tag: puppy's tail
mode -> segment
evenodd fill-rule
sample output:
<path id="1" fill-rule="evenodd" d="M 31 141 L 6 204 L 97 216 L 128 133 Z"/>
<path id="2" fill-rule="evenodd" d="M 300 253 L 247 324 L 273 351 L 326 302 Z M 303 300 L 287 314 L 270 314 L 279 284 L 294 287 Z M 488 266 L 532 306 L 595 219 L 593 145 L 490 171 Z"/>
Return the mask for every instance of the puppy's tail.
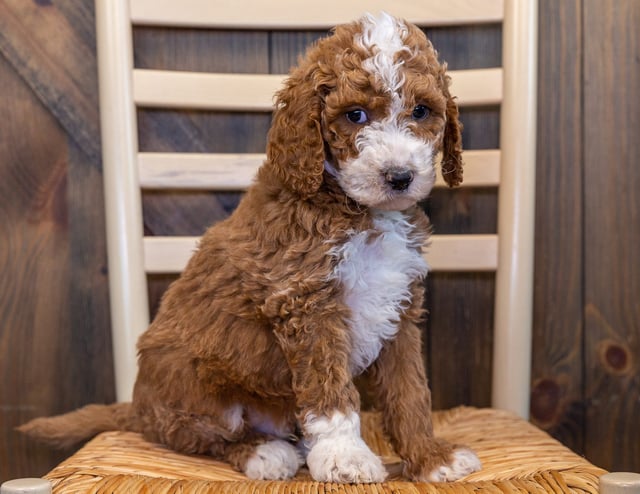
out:
<path id="1" fill-rule="evenodd" d="M 93 437 L 101 432 L 113 430 L 133 430 L 131 414 L 132 410 L 131 403 L 116 403 L 109 405 L 98 405 L 92 404 L 68 413 L 51 417 L 36 418 L 18 427 L 19 431 L 36 440 L 56 448 L 65 448 L 77 445 Z"/>

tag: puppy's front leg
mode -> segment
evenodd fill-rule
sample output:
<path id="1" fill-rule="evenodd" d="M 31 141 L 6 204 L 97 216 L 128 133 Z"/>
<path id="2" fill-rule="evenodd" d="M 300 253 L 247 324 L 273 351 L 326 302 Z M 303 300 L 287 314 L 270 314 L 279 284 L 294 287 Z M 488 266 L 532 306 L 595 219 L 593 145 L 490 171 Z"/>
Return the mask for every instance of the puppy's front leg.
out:
<path id="1" fill-rule="evenodd" d="M 480 469 L 481 465 L 475 453 L 466 447 L 452 445 L 445 441 L 434 437 L 431 414 L 431 397 L 427 382 L 421 352 L 420 332 L 416 325 L 405 320 L 401 322 L 397 337 L 386 344 L 372 369 L 372 374 L 375 387 L 375 395 L 382 409 L 384 426 L 398 455 L 405 461 L 404 474 L 413 480 L 438 482 L 455 480 Z"/>
<path id="2" fill-rule="evenodd" d="M 292 373 L 292 386 L 295 394 L 299 421 L 303 429 L 306 445 L 309 449 L 306 462 L 314 480 L 325 482 L 367 483 L 384 481 L 387 474 L 381 461 L 367 446 L 360 436 L 359 395 L 352 381 L 349 369 L 349 354 L 350 346 L 345 319 L 334 312 L 292 319 L 284 323 L 277 334 Z"/>

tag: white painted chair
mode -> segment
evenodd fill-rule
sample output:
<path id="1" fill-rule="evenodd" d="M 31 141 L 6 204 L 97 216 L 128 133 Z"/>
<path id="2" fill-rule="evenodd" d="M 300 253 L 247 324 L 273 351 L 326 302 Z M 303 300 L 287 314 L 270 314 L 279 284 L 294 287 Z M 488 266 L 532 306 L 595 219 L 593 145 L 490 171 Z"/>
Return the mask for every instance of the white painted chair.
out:
<path id="1" fill-rule="evenodd" d="M 496 271 L 495 342 L 493 392 L 493 409 L 458 409 L 435 418 L 438 435 L 477 447 L 485 468 L 466 484 L 447 488 L 449 492 L 466 492 L 470 489 L 532 490 L 560 492 L 596 492 L 598 475 L 604 473 L 526 422 L 529 406 L 532 297 L 536 86 L 537 0 L 447 0 L 398 1 L 366 0 L 308 2 L 301 10 L 295 0 L 264 2 L 257 0 L 96 0 L 102 139 L 117 399 L 130 400 L 136 373 L 136 340 L 149 324 L 146 274 L 180 272 L 198 240 L 192 237 L 142 237 L 141 188 L 237 190 L 246 189 L 264 156 L 253 154 L 167 154 L 138 152 L 136 114 L 138 106 L 270 112 L 273 94 L 284 76 L 183 73 L 133 68 L 132 25 L 257 29 L 323 29 L 359 17 L 363 12 L 385 10 L 423 26 L 465 24 L 503 23 L 503 67 L 452 72 L 453 90 L 461 105 L 501 105 L 501 149 L 465 152 L 465 187 L 500 186 L 498 235 L 436 235 L 426 256 L 433 271 Z M 89 486 L 99 493 L 101 488 L 130 492 L 142 489 L 180 489 L 184 492 L 296 492 L 321 492 L 324 488 L 304 478 L 278 485 L 241 480 L 243 476 L 212 460 L 181 456 L 145 442 L 133 433 L 103 433 L 45 477 L 55 482 L 57 492 L 74 492 Z M 381 456 L 393 455 L 368 419 L 363 421 L 364 434 Z M 340 486 L 340 492 L 371 492 L 367 486 Z M 486 447 L 494 439 L 499 446 Z"/>
<path id="2" fill-rule="evenodd" d="M 104 179 L 105 183 L 113 333 L 117 394 L 119 400 L 129 400 L 136 374 L 135 344 L 138 336 L 149 324 L 146 273 L 180 272 L 192 252 L 197 237 L 142 237 L 141 189 L 193 188 L 215 190 L 242 190 L 248 186 L 264 155 L 184 154 L 140 153 L 137 146 L 136 107 L 180 108 L 270 112 L 274 94 L 282 81 L 283 75 L 211 74 L 133 69 L 131 25 L 143 25 L 262 29 L 323 29 L 357 18 L 364 12 L 391 9 L 393 13 L 423 26 L 504 22 L 503 68 L 452 71 L 453 90 L 461 106 L 501 104 L 501 149 L 465 152 L 465 187 L 500 186 L 498 235 L 435 235 L 427 256 L 432 270 L 462 271 L 497 271 L 493 404 L 527 417 L 529 405 L 531 332 L 535 163 L 537 2 L 503 0 L 424 2 L 349 1 L 332 7 L 324 2 L 306 4 L 304 9 L 297 9 L 295 0 L 214 2 L 194 0 L 175 2 L 152 0 L 96 0 Z"/>

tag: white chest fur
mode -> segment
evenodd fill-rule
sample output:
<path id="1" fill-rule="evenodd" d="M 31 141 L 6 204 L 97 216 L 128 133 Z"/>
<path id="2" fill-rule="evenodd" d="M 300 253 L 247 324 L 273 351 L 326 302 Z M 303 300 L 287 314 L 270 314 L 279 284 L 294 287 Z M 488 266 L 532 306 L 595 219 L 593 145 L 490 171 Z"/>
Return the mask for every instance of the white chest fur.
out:
<path id="1" fill-rule="evenodd" d="M 331 251 L 339 260 L 334 272 L 335 277 L 341 282 L 345 293 L 345 301 L 351 310 L 352 348 L 351 361 L 351 369 L 354 375 L 363 371 L 378 357 L 385 340 L 391 339 L 396 335 L 401 314 L 410 302 L 411 296 L 410 285 L 414 280 L 424 277 L 427 272 L 427 265 L 422 256 L 420 247 L 412 238 L 413 226 L 401 212 L 379 212 L 375 217 L 373 230 L 354 233 L 346 243 Z"/>

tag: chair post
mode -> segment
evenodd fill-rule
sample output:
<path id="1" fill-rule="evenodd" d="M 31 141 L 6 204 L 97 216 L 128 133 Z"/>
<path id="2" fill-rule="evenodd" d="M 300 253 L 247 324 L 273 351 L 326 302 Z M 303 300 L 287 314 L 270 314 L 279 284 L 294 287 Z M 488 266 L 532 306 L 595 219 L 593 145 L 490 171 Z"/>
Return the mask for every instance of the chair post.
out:
<path id="1" fill-rule="evenodd" d="M 496 281 L 496 293 L 492 403 L 495 407 L 513 411 L 527 419 L 529 415 L 530 393 L 533 287 L 535 196 L 535 175 L 537 80 L 537 27 L 538 7 L 537 0 L 505 0 L 505 17 L 503 27 L 503 45 L 504 95 L 502 107 L 500 139 L 502 148 L 501 181 L 498 210 L 499 260 Z"/>
<path id="2" fill-rule="evenodd" d="M 136 158 L 138 149 L 137 138 L 136 114 L 132 94 L 132 74 L 133 62 L 131 28 L 129 13 L 129 2 L 125 0 L 95 0 L 96 21 L 103 169 L 105 195 L 112 332 L 117 401 L 130 401 L 137 371 L 136 358 L 136 343 L 139 335 L 149 324 L 146 277 L 144 270 L 142 240 L 143 235 L 141 202 Z"/>

